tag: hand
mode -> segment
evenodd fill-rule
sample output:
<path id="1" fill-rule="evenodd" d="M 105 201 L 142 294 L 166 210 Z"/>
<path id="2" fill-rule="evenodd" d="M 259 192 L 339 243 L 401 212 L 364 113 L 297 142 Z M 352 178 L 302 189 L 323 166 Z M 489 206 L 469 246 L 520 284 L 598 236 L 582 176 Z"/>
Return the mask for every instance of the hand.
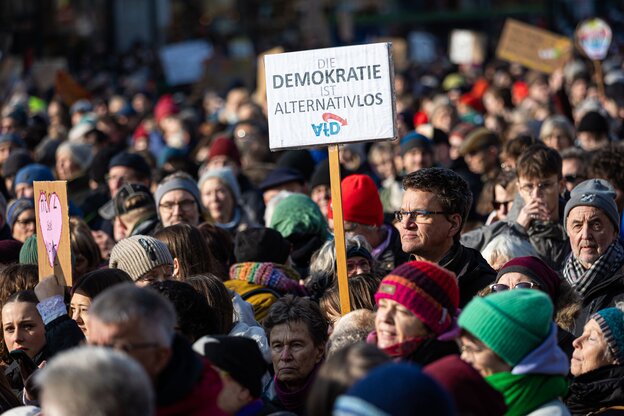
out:
<path id="1" fill-rule="evenodd" d="M 550 214 L 546 205 L 544 202 L 537 200 L 532 200 L 526 205 L 522 208 L 516 220 L 516 222 L 526 229 L 528 229 L 532 222 L 537 219 L 539 220 L 546 221 L 550 220 Z"/>
<path id="2" fill-rule="evenodd" d="M 94 238 L 100 250 L 101 255 L 102 259 L 107 260 L 110 258 L 110 253 L 115 243 L 108 234 L 100 230 L 90 232 Z"/>
<path id="3" fill-rule="evenodd" d="M 53 275 L 47 277 L 39 282 L 34 289 L 36 295 L 40 302 L 44 300 L 58 295 L 63 296 L 64 294 L 64 287 L 59 284 L 56 277 Z"/>

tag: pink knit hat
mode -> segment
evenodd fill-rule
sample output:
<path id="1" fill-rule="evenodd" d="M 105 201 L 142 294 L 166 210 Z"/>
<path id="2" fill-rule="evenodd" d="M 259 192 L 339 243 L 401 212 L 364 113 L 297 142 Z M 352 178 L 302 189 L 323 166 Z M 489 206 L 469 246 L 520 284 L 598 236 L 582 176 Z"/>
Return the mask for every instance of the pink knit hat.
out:
<path id="1" fill-rule="evenodd" d="M 454 325 L 458 314 L 459 298 L 459 290 L 457 280 L 453 273 L 433 263 L 422 261 L 410 261 L 399 266 L 383 279 L 375 296 L 375 300 L 378 304 L 380 299 L 390 299 L 404 306 L 409 310 L 437 335 L 441 335 L 451 330 Z"/>

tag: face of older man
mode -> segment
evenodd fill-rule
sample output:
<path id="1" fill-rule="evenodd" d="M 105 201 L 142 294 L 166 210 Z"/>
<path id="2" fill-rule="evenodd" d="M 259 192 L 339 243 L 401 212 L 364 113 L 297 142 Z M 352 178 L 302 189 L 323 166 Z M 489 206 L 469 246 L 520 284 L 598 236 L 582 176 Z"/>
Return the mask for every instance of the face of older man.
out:
<path id="1" fill-rule="evenodd" d="M 617 238 L 618 234 L 616 229 L 604 212 L 598 208 L 589 206 L 577 206 L 571 210 L 568 216 L 566 226 L 570 241 L 573 254 L 583 267 L 588 268 L 600 258 L 605 253 L 607 249 Z"/>
<path id="2" fill-rule="evenodd" d="M 163 195 L 158 208 L 162 222 L 165 227 L 181 223 L 186 223 L 196 227 L 200 221 L 199 208 L 192 194 L 184 190 L 179 189 L 175 189 Z"/>

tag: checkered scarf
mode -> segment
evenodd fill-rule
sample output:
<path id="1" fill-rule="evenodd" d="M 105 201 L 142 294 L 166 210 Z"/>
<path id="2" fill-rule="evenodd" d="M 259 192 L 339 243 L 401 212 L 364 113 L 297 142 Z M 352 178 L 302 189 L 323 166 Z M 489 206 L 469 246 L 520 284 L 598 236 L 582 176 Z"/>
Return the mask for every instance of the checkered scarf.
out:
<path id="1" fill-rule="evenodd" d="M 595 283 L 606 279 L 613 275 L 624 263 L 624 246 L 617 240 L 610 245 L 606 251 L 589 269 L 585 269 L 571 252 L 563 268 L 563 274 L 568 283 L 583 297 Z"/>

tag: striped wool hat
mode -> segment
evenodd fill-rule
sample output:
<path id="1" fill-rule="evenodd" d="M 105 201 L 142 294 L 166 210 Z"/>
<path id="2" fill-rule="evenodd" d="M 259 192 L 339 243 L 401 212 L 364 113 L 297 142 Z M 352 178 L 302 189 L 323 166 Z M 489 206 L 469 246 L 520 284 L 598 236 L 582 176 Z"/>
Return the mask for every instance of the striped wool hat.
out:
<path id="1" fill-rule="evenodd" d="M 398 266 L 383 279 L 375 296 L 375 300 L 378 304 L 380 299 L 390 299 L 404 306 L 409 310 L 438 336 L 450 330 L 457 318 L 459 302 L 459 290 L 457 280 L 453 273 L 433 263 L 422 261 L 411 261 Z"/>
<path id="2" fill-rule="evenodd" d="M 125 271 L 135 281 L 158 266 L 165 265 L 169 265 L 173 266 L 173 259 L 166 245 L 162 242 L 150 236 L 140 235 L 136 235 L 121 240 L 115 244 L 110 254 L 109 267 L 112 269 L 119 269 Z"/>
<path id="3" fill-rule="evenodd" d="M 609 348 L 620 364 L 624 363 L 624 313 L 621 309 L 614 307 L 610 307 L 599 311 L 592 315 L 591 319 L 593 319 L 599 324 Z"/>

